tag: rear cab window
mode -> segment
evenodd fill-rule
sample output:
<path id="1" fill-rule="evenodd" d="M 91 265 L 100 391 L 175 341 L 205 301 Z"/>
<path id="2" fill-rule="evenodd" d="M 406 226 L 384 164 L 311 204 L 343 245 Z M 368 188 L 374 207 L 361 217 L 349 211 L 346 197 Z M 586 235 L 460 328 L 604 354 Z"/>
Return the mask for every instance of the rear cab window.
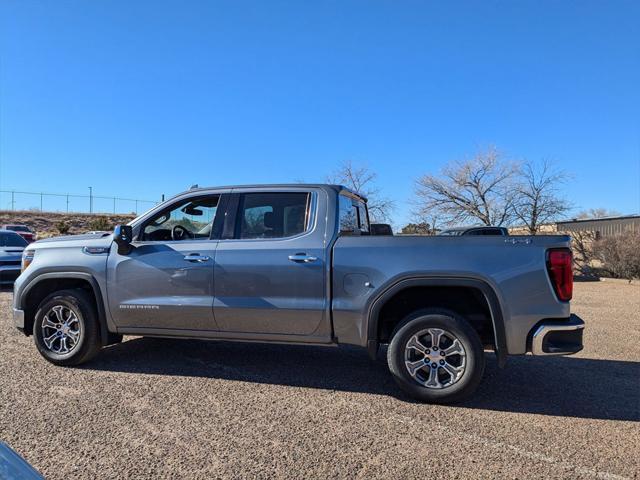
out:
<path id="1" fill-rule="evenodd" d="M 339 196 L 339 230 L 341 235 L 349 235 L 370 234 L 370 228 L 368 214 L 365 202 L 357 197 L 341 192 Z"/>

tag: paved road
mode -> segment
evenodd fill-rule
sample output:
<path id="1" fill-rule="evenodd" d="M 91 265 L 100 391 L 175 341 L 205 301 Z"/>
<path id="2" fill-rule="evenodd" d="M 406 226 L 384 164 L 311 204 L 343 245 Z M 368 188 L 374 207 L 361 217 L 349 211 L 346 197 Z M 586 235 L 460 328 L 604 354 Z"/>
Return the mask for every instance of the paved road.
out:
<path id="1" fill-rule="evenodd" d="M 133 338 L 106 349 L 89 365 L 76 369 L 55 368 L 39 357 L 30 340 L 12 329 L 9 311 L 11 293 L 0 293 L 0 436 L 50 479 L 89 478 L 340 477 L 433 478 L 637 478 L 640 465 L 640 286 L 604 282 L 577 284 L 573 310 L 587 320 L 586 348 L 579 356 L 564 358 L 512 358 L 505 371 L 498 369 L 491 355 L 483 385 L 473 399 L 457 407 L 417 404 L 399 394 L 382 360 L 372 364 L 363 351 L 344 348 L 314 348 Z"/>

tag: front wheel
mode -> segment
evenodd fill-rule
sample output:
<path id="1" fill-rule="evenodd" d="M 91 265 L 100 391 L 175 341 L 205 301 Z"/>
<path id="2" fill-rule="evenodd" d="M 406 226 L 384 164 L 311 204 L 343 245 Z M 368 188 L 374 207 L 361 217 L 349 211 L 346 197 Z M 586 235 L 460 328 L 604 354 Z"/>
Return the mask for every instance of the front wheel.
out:
<path id="1" fill-rule="evenodd" d="M 444 310 L 421 310 L 410 315 L 401 322 L 394 332 L 387 353 L 387 358 L 390 371 L 401 389 L 412 397 L 422 401 L 434 403 L 449 403 L 459 401 L 473 393 L 481 381 L 484 370 L 484 353 L 482 344 L 477 333 L 465 319 L 452 312 Z"/>
<path id="2" fill-rule="evenodd" d="M 35 317 L 33 329 L 34 341 L 38 350 L 44 358 L 53 364 L 67 366 L 80 364 L 87 361 L 97 354 L 100 349 L 99 327 L 96 310 L 93 301 L 86 292 L 80 289 L 64 290 L 53 293 L 44 299 L 39 306 Z"/>

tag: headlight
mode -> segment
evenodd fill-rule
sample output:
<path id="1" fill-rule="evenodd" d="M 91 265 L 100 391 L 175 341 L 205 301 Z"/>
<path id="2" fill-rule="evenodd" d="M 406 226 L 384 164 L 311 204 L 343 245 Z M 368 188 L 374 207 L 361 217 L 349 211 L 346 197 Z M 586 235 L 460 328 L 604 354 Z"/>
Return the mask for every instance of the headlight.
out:
<path id="1" fill-rule="evenodd" d="M 21 264 L 21 272 L 24 272 L 28 266 L 32 263 L 34 257 L 35 251 L 33 250 L 24 250 L 23 252 Z"/>

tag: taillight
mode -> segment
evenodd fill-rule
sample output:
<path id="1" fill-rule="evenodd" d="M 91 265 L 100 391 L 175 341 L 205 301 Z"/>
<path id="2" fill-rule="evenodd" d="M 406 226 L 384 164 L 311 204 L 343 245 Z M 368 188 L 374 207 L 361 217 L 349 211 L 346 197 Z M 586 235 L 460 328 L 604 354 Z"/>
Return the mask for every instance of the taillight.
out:
<path id="1" fill-rule="evenodd" d="M 547 252 L 547 270 L 557 296 L 560 301 L 568 301 L 572 299 L 573 284 L 572 261 L 572 254 L 570 249 L 552 249 Z"/>

